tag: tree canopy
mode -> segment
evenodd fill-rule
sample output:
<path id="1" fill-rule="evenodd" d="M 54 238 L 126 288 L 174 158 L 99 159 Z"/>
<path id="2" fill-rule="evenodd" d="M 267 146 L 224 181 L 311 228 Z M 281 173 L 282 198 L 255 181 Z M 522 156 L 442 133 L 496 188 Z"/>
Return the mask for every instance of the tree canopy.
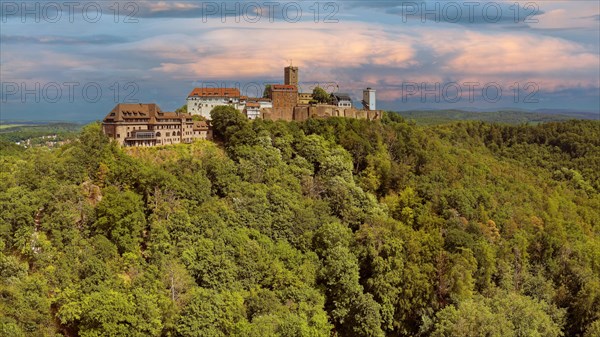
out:
<path id="1" fill-rule="evenodd" d="M 211 114 L 217 140 L 150 148 L 121 148 L 103 135 L 99 123 L 88 124 L 73 141 L 58 148 L 24 148 L 16 145 L 0 154 L 0 336 L 454 336 L 598 336 L 600 328 L 600 126 L 598 121 L 579 121 L 517 126 L 471 122 L 419 127 L 390 112 L 380 121 L 333 118 L 293 122 L 248 120 L 234 108 L 218 106 Z"/>
<path id="2" fill-rule="evenodd" d="M 329 94 L 322 88 L 317 86 L 313 90 L 312 94 L 312 98 L 319 103 L 330 103 L 331 98 Z"/>

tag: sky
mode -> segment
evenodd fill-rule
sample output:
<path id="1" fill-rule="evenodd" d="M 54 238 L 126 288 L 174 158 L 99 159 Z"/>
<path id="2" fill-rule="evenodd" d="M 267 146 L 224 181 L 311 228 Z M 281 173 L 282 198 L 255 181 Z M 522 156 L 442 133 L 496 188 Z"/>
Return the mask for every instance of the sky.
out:
<path id="1" fill-rule="evenodd" d="M 56 120 L 87 121 L 101 119 L 119 102 L 158 103 L 164 111 L 172 111 L 185 104 L 187 95 L 195 87 L 237 87 L 248 96 L 261 95 L 265 84 L 283 83 L 283 68 L 291 64 L 300 68 L 301 91 L 309 92 L 317 85 L 330 91 L 350 93 L 359 106 L 363 88 L 376 88 L 378 108 L 392 110 L 462 109 L 488 111 L 508 109 L 600 112 L 600 2 L 596 1 L 415 1 L 156 1 L 19 1 L 1 0 L 0 8 L 0 120 Z"/>

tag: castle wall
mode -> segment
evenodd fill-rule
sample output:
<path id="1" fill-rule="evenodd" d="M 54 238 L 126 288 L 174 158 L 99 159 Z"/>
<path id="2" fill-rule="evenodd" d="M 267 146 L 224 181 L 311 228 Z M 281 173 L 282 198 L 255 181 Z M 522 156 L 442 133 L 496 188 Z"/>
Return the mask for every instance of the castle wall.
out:
<path id="1" fill-rule="evenodd" d="M 271 113 L 263 114 L 263 118 L 276 120 L 281 119 L 289 121 L 305 121 L 311 118 L 319 118 L 342 117 L 358 119 L 363 119 L 376 120 L 381 118 L 381 111 L 374 111 L 360 110 L 353 108 L 344 108 L 332 105 L 296 105 L 293 110 L 293 114 L 291 117 L 287 114 L 283 115 L 278 113 Z"/>

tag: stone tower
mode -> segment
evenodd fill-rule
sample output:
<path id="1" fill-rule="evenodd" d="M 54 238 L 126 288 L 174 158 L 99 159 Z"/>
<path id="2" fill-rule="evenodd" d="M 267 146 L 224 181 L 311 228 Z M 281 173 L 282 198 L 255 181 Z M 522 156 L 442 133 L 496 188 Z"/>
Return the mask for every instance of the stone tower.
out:
<path id="1" fill-rule="evenodd" d="M 284 69 L 284 84 L 287 85 L 291 85 L 298 86 L 299 80 L 299 68 L 290 65 Z"/>

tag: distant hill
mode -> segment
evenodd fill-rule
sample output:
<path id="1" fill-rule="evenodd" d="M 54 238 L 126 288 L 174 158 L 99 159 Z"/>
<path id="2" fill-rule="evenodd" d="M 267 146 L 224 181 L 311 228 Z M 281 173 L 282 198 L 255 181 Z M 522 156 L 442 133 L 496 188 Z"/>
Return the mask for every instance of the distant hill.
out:
<path id="1" fill-rule="evenodd" d="M 586 112 L 565 112 L 561 110 L 540 110 L 533 112 L 511 110 L 507 110 L 492 112 L 481 112 L 458 110 L 424 110 L 422 111 L 406 111 L 396 112 L 407 120 L 411 120 L 420 125 L 429 125 L 442 124 L 457 121 L 482 121 L 494 123 L 511 124 L 535 124 L 562 121 L 578 119 L 593 120 L 599 120 L 598 114 Z"/>
<path id="2" fill-rule="evenodd" d="M 60 122 L 40 124 L 31 124 L 22 122 L 14 124 L 3 123 L 0 127 L 0 141 L 6 141 L 12 143 L 24 141 L 51 135 L 56 135 L 58 140 L 65 140 L 75 137 L 81 130 L 83 126 L 82 124 Z"/>

